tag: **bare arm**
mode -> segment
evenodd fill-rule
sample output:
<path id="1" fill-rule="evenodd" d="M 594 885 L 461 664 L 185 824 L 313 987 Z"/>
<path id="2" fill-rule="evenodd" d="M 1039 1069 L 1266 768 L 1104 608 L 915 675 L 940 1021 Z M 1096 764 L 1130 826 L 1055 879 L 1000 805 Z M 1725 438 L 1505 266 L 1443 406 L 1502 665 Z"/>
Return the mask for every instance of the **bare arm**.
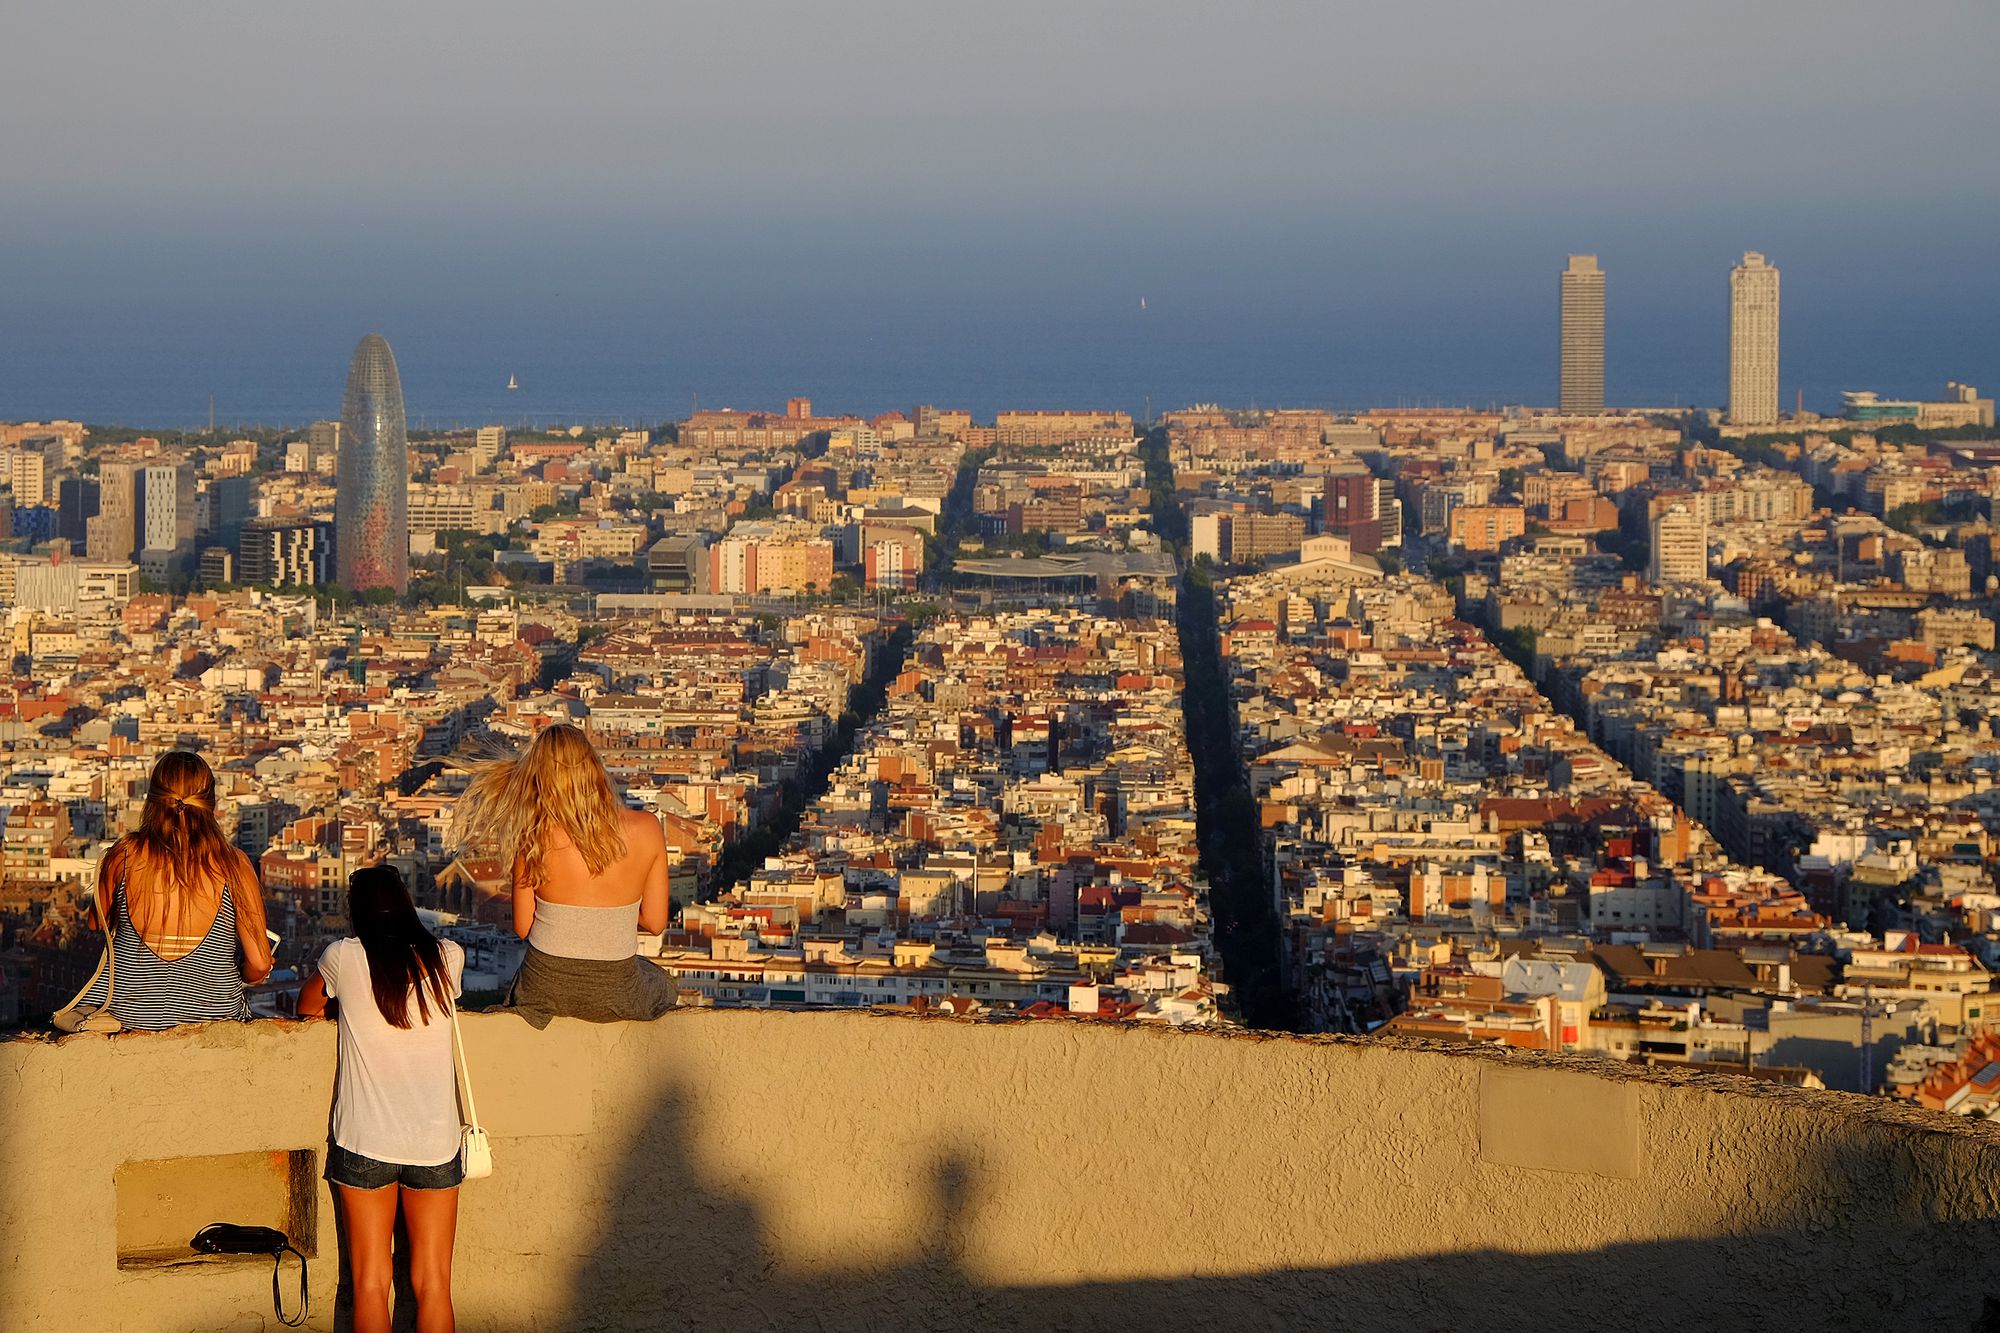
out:
<path id="1" fill-rule="evenodd" d="M 248 858 L 239 852 L 237 871 L 231 885 L 232 895 L 236 908 L 236 930 L 243 954 L 245 981 L 251 983 L 260 982 L 271 974 L 275 962 L 267 935 L 267 925 L 261 885 Z"/>
<path id="2" fill-rule="evenodd" d="M 665 931 L 670 921 L 670 894 L 665 840 L 657 817 L 647 816 L 646 823 L 650 831 L 646 835 L 650 855 L 642 887 L 639 918 L 640 929 L 649 934 L 659 934 Z"/>
<path id="3" fill-rule="evenodd" d="M 302 988 L 297 1001 L 297 1015 L 301 1018 L 325 1018 L 328 1001 L 323 978 L 315 974 Z"/>
<path id="4" fill-rule="evenodd" d="M 529 935 L 534 921 L 536 904 L 534 885 L 528 881 L 523 863 L 517 859 L 512 872 L 512 893 L 513 927 L 517 936 L 525 940 Z"/>
<path id="5" fill-rule="evenodd" d="M 86 923 L 95 931 L 102 933 L 108 931 L 116 888 L 123 868 L 122 847 L 121 842 L 109 849 L 101 860 L 95 891 L 86 915 Z"/>

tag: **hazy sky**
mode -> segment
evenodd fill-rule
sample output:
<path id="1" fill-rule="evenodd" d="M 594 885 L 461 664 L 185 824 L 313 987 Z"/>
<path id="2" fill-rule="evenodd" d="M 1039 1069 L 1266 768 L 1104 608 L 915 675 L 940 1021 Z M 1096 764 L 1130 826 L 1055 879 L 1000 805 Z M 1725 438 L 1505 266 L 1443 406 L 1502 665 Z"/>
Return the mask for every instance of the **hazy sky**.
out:
<path id="1" fill-rule="evenodd" d="M 1713 306 L 1725 267 L 1746 247 L 1767 250 L 1786 269 L 1787 295 L 1880 313 L 1991 310 L 1997 290 L 2000 5 L 1991 0 L 1535 0 L 1061 3 L 767 3 L 69 4 L 0 0 L 0 303 L 119 312 L 186 302 L 454 303 L 468 310 L 662 301 L 687 311 L 743 298 L 788 301 L 821 316 L 858 306 L 934 319 L 1028 301 L 1054 311 L 1147 293 L 1165 308 L 1239 320 L 1271 313 L 1485 319 L 1549 306 L 1564 252 L 1599 251 L 1611 274 L 1612 322 Z"/>

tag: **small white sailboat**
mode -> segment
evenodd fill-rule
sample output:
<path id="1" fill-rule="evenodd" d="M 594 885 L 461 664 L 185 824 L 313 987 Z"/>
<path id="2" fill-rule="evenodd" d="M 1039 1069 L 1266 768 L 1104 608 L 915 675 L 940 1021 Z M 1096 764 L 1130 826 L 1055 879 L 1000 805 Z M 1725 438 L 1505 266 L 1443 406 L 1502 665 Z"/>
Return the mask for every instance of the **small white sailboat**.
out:
<path id="1" fill-rule="evenodd" d="M 1141 301 L 1141 307 L 1142 311 L 1147 310 L 1147 302 L 1146 298 L 1142 296 Z"/>
<path id="2" fill-rule="evenodd" d="M 509 380 L 506 387 L 510 390 L 517 390 L 519 387 L 518 380 L 514 375 L 510 374 Z"/>

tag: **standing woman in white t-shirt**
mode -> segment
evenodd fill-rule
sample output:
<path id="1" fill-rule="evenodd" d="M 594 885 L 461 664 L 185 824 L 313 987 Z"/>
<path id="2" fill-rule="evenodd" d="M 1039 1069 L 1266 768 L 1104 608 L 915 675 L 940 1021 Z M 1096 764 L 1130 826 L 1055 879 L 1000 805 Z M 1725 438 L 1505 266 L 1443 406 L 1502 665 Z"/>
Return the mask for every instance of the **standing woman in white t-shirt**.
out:
<path id="1" fill-rule="evenodd" d="M 450 1289 L 458 1187 L 464 1177 L 459 1157 L 461 1130 L 452 1049 L 451 1007 L 462 986 L 463 952 L 455 942 L 437 940 L 424 928 L 398 870 L 375 865 L 355 872 L 350 881 L 349 913 L 354 936 L 329 944 L 298 1002 L 300 1016 L 323 1016 L 329 1000 L 337 1001 L 339 1062 L 326 1179 L 333 1185 L 346 1225 L 355 1333 L 389 1333 L 393 1290 L 392 1243 L 399 1203 L 409 1236 L 409 1267 L 418 1305 L 418 1333 L 450 1333 L 454 1326 Z"/>

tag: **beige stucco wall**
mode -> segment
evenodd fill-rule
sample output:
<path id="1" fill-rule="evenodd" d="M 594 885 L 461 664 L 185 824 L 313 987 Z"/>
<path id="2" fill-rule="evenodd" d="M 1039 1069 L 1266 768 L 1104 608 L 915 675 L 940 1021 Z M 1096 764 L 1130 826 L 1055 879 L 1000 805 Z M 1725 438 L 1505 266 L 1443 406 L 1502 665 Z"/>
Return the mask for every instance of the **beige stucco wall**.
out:
<path id="1" fill-rule="evenodd" d="M 1358 1329 L 1741 1328 L 1974 1329 L 2000 1286 L 2000 1130 L 1832 1093 L 1805 1093 L 1716 1076 L 1687 1078 L 1398 1043 L 1226 1036 L 1053 1022 L 983 1025 L 936 1017 L 691 1011 L 648 1025 L 594 1027 L 562 1021 L 539 1033 L 509 1015 L 474 1016 L 466 1033 L 498 1172 L 464 1188 L 456 1289 L 462 1329 L 1048 1327 L 1100 1329 L 1326 1325 Z M 117 1269 L 114 1173 L 125 1162 L 323 1145 L 335 1047 L 330 1027 L 259 1023 L 163 1035 L 0 1043 L 0 1327 L 10 1330 L 201 1330 L 270 1328 L 268 1265 Z M 335 1226 L 321 1185 L 313 1328 L 334 1327 Z"/>

